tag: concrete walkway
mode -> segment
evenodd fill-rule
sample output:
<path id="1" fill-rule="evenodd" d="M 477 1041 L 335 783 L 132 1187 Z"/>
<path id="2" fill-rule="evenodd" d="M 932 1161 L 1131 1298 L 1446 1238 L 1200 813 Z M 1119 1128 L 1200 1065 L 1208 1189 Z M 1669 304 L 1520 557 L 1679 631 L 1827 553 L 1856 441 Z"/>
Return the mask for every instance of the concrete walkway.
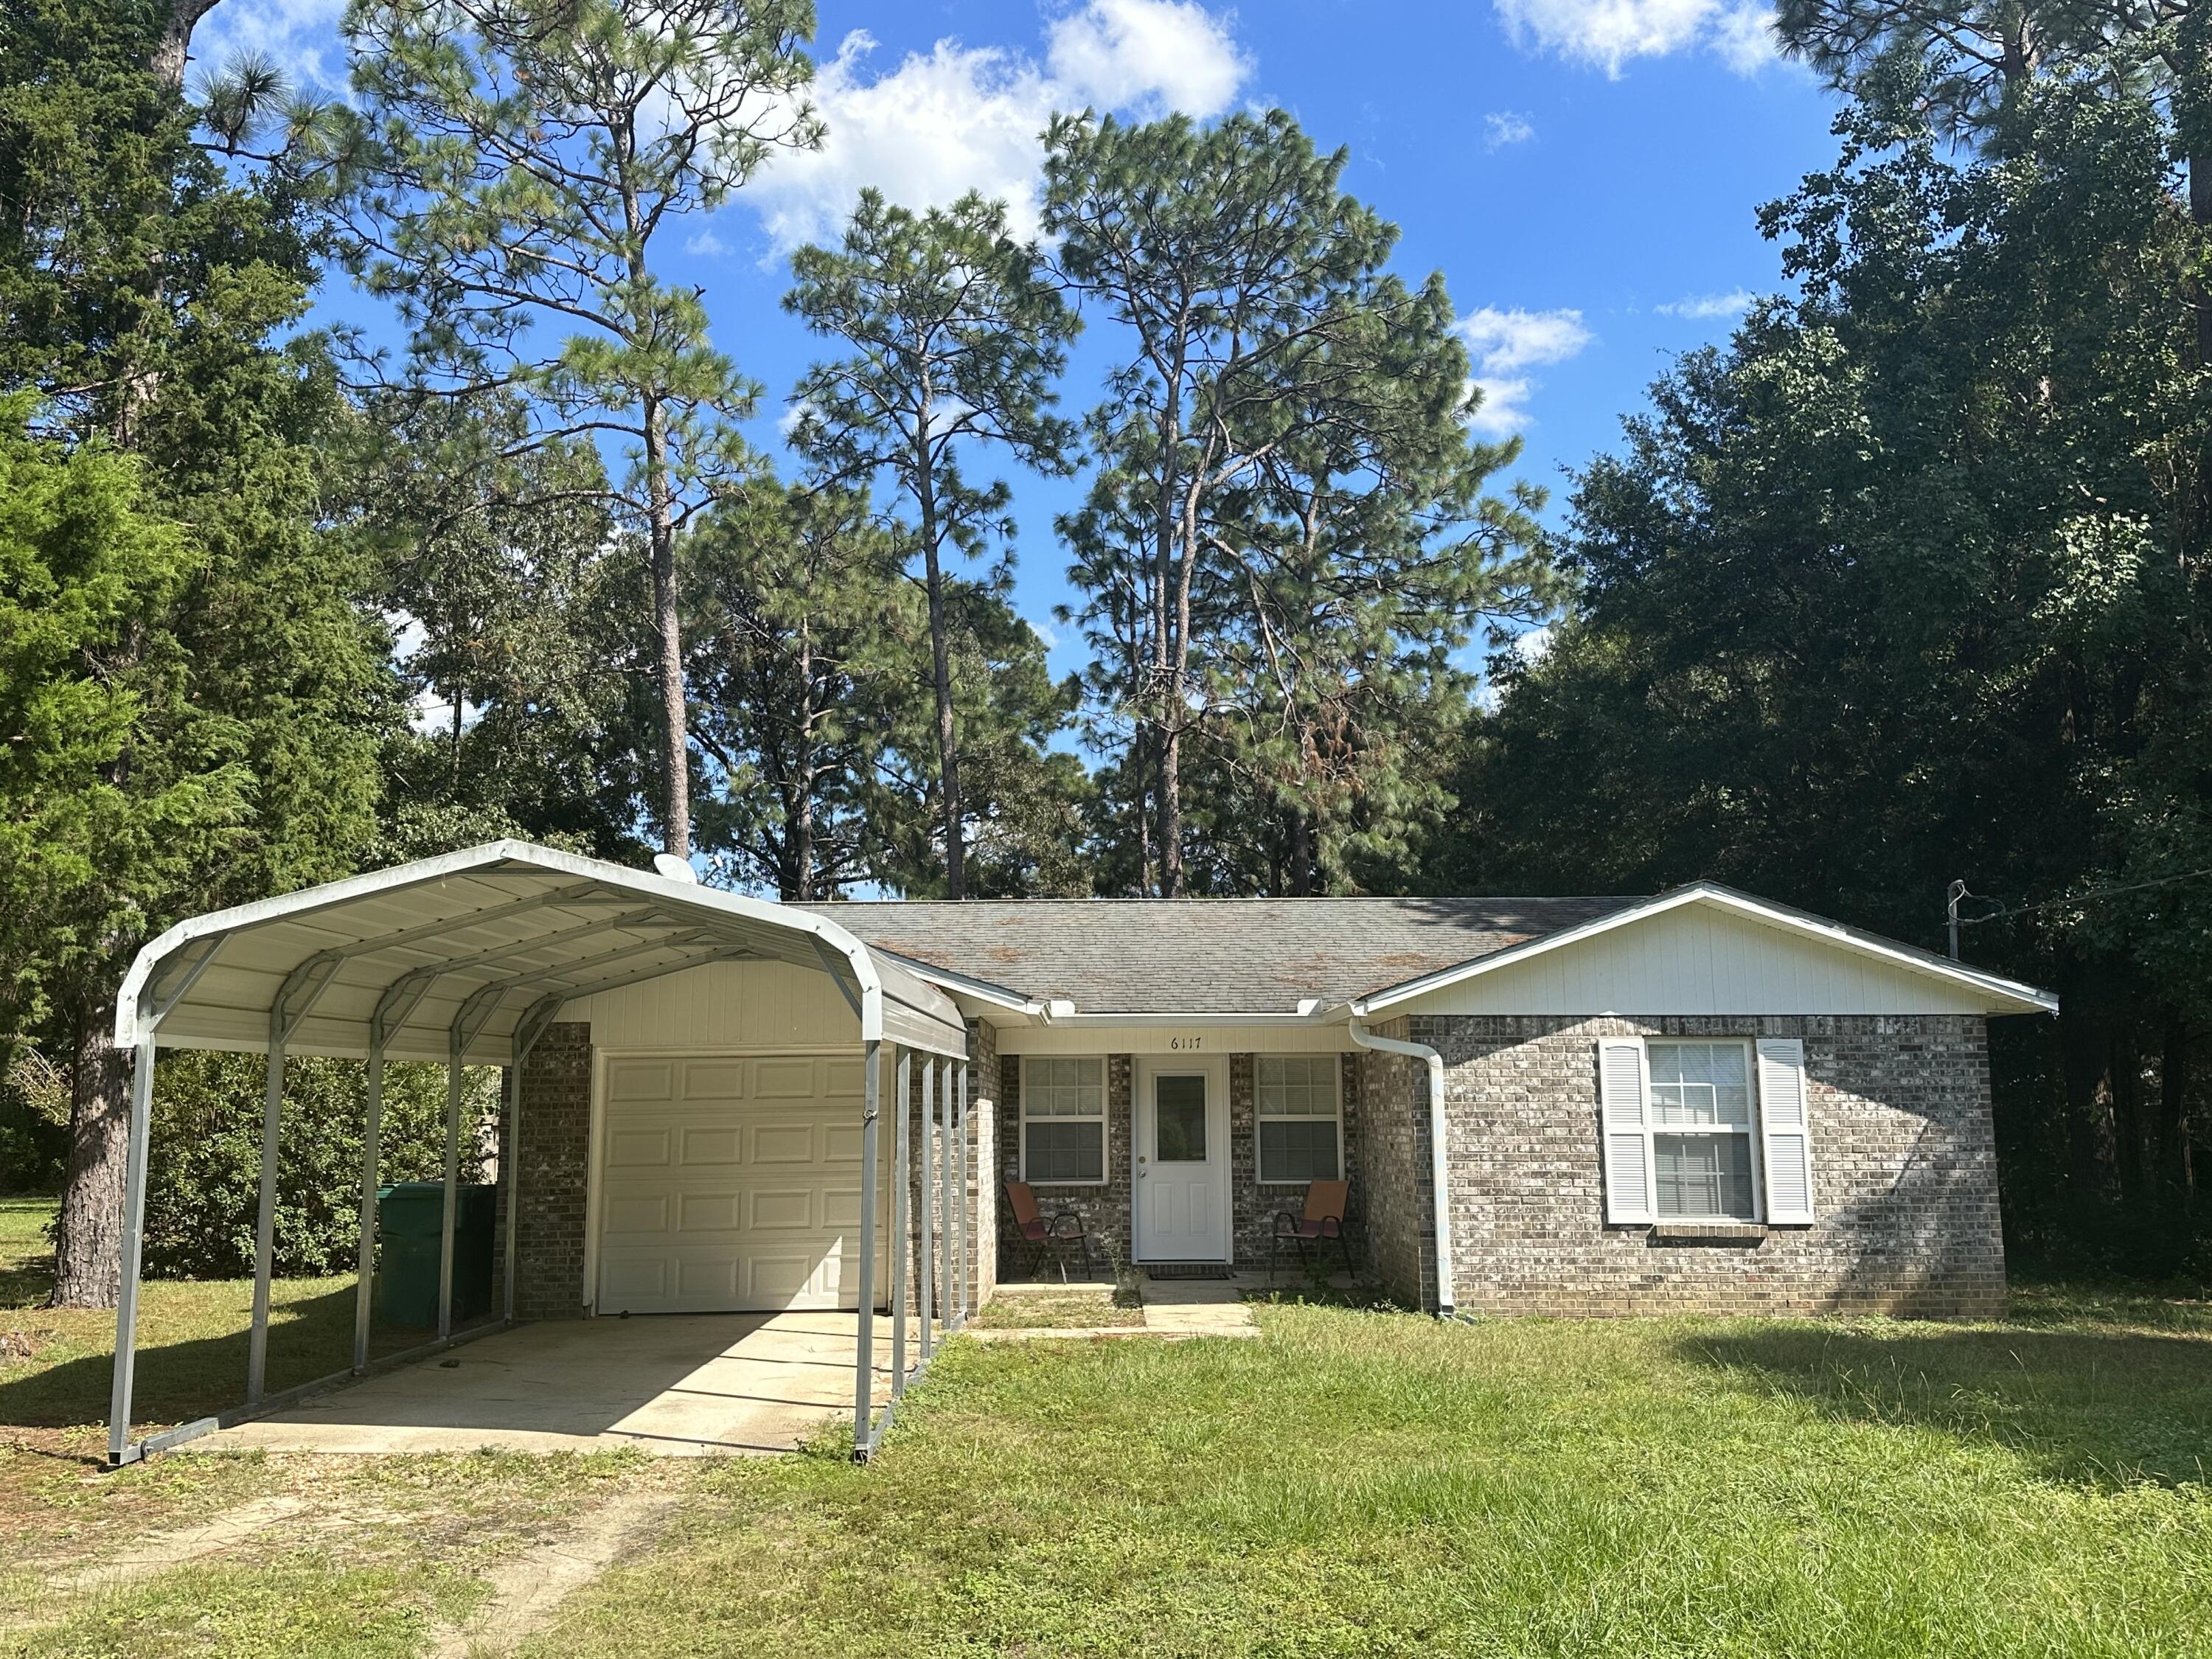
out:
<path id="1" fill-rule="evenodd" d="M 826 1421 L 852 1410 L 856 1325 L 852 1313 L 656 1316 L 538 1322 L 483 1338 L 452 1352 L 314 1398 L 290 1409 L 188 1442 L 184 1450 L 248 1449 L 368 1454 L 468 1452 L 481 1448 L 540 1452 L 632 1448 L 666 1455 L 773 1455 L 789 1451 Z M 878 1318 L 875 1361 L 877 1401 L 887 1397 L 890 1378 L 889 1321 Z"/>

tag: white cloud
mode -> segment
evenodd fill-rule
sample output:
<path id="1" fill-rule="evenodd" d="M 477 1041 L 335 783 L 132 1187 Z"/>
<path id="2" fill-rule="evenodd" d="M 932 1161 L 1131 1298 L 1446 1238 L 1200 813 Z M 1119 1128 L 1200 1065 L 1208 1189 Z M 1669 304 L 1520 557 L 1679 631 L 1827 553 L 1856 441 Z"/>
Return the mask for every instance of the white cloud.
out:
<path id="1" fill-rule="evenodd" d="M 1492 151 L 1530 142 L 1536 137 L 1536 131 L 1526 115 L 1512 111 L 1489 112 L 1484 118 L 1486 130 L 1485 148 Z"/>
<path id="2" fill-rule="evenodd" d="M 1007 201 L 1016 234 L 1032 236 L 1037 227 L 1041 135 L 1054 113 L 1092 106 L 1148 117 L 1171 107 L 1203 118 L 1227 108 L 1252 69 L 1228 34 L 1228 21 L 1188 0 L 1091 0 L 1049 25 L 1044 64 L 1018 52 L 941 40 L 878 76 L 867 73 L 877 41 L 863 29 L 848 34 L 818 73 L 811 93 L 828 130 L 819 151 L 780 154 L 744 190 L 779 251 L 836 236 L 862 186 L 873 185 L 895 203 L 915 208 L 946 204 L 970 189 Z"/>
<path id="3" fill-rule="evenodd" d="M 1230 36 L 1228 18 L 1214 16 L 1192 0 L 1091 0 L 1083 9 L 1058 19 L 1049 27 L 1047 64 L 1054 82 L 1086 103 L 1151 118 L 1177 110 L 1202 118 L 1227 108 L 1253 67 Z"/>
<path id="4" fill-rule="evenodd" d="M 1477 377 L 1470 383 L 1482 393 L 1480 404 L 1468 419 L 1468 424 L 1476 431 L 1492 438 L 1510 435 L 1533 423 L 1534 419 L 1524 404 L 1535 383 L 1526 378 Z"/>
<path id="5" fill-rule="evenodd" d="M 1522 633 L 1512 641 L 1512 648 L 1523 663 L 1533 664 L 1540 660 L 1551 647 L 1553 630 L 1550 624 L 1541 624 Z"/>
<path id="6" fill-rule="evenodd" d="M 1516 44 L 1598 68 L 1616 77 L 1629 60 L 1701 48 L 1711 50 L 1737 74 L 1753 74 L 1774 58 L 1771 9 L 1755 0 L 1493 0 L 1497 14 Z"/>
<path id="7" fill-rule="evenodd" d="M 1516 371 L 1562 362 L 1577 355 L 1595 339 L 1577 309 L 1539 312 L 1486 307 L 1462 316 L 1455 325 L 1474 355 L 1478 372 L 1473 384 L 1482 391 L 1482 403 L 1469 421 L 1474 428 L 1487 435 L 1498 436 L 1517 430 L 1532 422 L 1525 402 L 1538 383 Z"/>
<path id="8" fill-rule="evenodd" d="M 341 27 L 346 0 L 226 0 L 211 10 L 193 33 L 192 67 L 198 76 L 219 72 L 237 54 L 248 52 L 273 60 L 301 92 L 328 95 L 343 91 L 349 76 L 345 46 Z"/>
<path id="9" fill-rule="evenodd" d="M 1028 624 L 1048 652 L 1057 649 L 1061 642 L 1060 637 L 1055 629 L 1047 623 L 1032 620 Z"/>
<path id="10" fill-rule="evenodd" d="M 719 257 L 730 252 L 729 246 L 712 229 L 702 228 L 685 240 L 683 246 L 687 253 L 702 258 Z"/>
<path id="11" fill-rule="evenodd" d="M 1753 302 L 1756 296 L 1748 290 L 1741 288 L 1727 293 L 1687 296 L 1679 301 L 1658 305 L 1654 308 L 1659 314 L 1684 319 L 1706 320 L 1732 319 L 1741 315 Z"/>
<path id="12" fill-rule="evenodd" d="M 1486 373 L 1503 373 L 1530 366 L 1559 362 L 1577 355 L 1594 339 L 1577 309 L 1538 312 L 1486 307 L 1462 316 L 1455 325 Z"/>
<path id="13" fill-rule="evenodd" d="M 1711 48 L 1738 75 L 1753 76 L 1779 58 L 1773 13 L 1765 4 L 1742 3 L 1723 12 L 1713 26 L 1710 40 Z"/>

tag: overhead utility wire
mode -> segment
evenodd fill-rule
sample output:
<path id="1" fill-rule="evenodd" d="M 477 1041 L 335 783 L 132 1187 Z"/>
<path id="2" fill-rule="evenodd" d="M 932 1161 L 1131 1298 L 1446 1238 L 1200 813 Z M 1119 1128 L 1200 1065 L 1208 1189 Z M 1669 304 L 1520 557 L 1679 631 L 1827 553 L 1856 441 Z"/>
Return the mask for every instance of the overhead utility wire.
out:
<path id="1" fill-rule="evenodd" d="M 2110 888 L 2005 908 L 1977 915 L 1960 915 L 1957 919 L 1959 926 L 1972 926 L 2026 915 L 2055 908 L 2063 908 L 2212 876 L 2212 866 L 2198 870 Z M 1979 896 L 1962 892 L 1959 897 Z"/>

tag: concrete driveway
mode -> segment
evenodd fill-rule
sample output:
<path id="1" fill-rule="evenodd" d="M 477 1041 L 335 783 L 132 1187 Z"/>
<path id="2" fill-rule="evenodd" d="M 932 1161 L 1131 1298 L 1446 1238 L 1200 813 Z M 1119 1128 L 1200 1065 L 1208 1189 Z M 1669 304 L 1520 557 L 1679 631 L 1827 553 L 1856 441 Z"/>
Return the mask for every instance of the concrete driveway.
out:
<path id="1" fill-rule="evenodd" d="M 703 1316 L 655 1316 L 546 1322 L 523 1326 L 186 1443 L 189 1449 L 246 1449 L 374 1454 L 465 1452 L 488 1447 L 539 1453 L 627 1447 L 666 1455 L 769 1455 L 787 1452 L 827 1420 L 851 1413 L 857 1323 L 849 1312 Z M 876 1398 L 886 1397 L 890 1381 L 889 1320 L 877 1321 Z"/>

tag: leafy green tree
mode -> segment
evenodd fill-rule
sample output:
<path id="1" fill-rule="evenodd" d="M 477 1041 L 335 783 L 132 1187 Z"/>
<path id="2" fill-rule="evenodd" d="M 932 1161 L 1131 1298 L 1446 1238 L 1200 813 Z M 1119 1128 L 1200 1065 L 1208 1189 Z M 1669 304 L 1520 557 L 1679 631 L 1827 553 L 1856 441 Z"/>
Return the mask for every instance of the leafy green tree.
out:
<path id="1" fill-rule="evenodd" d="M 918 895 L 945 892 L 933 638 L 922 590 L 903 575 L 911 538 L 903 525 L 886 525 L 859 491 L 757 484 L 702 521 L 686 550 L 695 732 L 717 787 L 701 802 L 702 846 L 735 883 L 772 886 L 786 899 L 817 901 L 860 882 Z M 989 896 L 1088 891 L 1078 805 L 1086 788 L 1080 762 L 1045 746 L 1066 723 L 1075 691 L 1051 678 L 1037 635 L 1013 613 L 1004 591 L 951 577 L 942 586 L 950 684 L 969 782 L 969 892 Z"/>
<path id="2" fill-rule="evenodd" d="M 132 458 L 143 514 L 178 526 L 179 579 L 130 618 L 112 643 L 85 648 L 61 673 L 97 686 L 128 721 L 110 759 L 69 766 L 47 782 L 34 810 L 67 815 L 72 796 L 101 839 L 75 866 L 49 860 L 33 906 L 11 915 L 9 985 L 34 988 L 11 1024 L 69 1062 L 73 1117 L 58 1250 L 57 1301 L 79 1306 L 110 1302 L 116 1290 L 126 1108 L 124 1060 L 109 1042 L 115 988 L 137 945 L 176 917 L 350 869 L 374 833 L 377 750 L 398 712 L 386 631 L 373 607 L 374 554 L 346 525 L 350 502 L 335 465 L 349 418 L 325 356 L 294 331 L 313 276 L 316 216 L 280 181 L 226 175 L 191 141 L 193 113 L 151 64 L 162 21 L 149 9 L 37 0 L 0 14 L 0 198 L 10 204 L 0 237 L 0 391 L 36 395 L 35 432 L 62 452 L 102 441 Z M 9 799 L 0 816 L 20 820 L 26 803 Z"/>
<path id="3" fill-rule="evenodd" d="M 2065 1009 L 2054 1031 L 1997 1031 L 2000 1127 L 2014 1241 L 2041 1250 L 2085 1214 L 2170 1219 L 2190 1206 L 2208 1000 L 2212 804 L 2203 741 L 2212 687 L 2212 606 L 2197 505 L 2207 432 L 2194 324 L 2181 296 L 2197 270 L 2197 233 L 2174 195 L 2170 124 L 2156 99 L 2112 95 L 2109 81 L 2037 79 L 2016 91 L 2001 155 L 1960 155 L 1916 98 L 1853 107 L 1842 118 L 1843 157 L 1766 215 L 1803 296 L 1760 308 L 1725 351 L 1693 354 L 1657 386 L 1622 451 L 1587 471 L 1573 500 L 1577 609 L 1538 661 L 1501 665 L 1502 703 L 1470 745 L 1460 787 L 1475 808 L 1439 881 L 1641 889 L 1710 875 L 1938 947 L 1949 880 L 1991 897 L 1967 907 L 1972 957 L 2057 988 Z"/>
<path id="4" fill-rule="evenodd" d="M 610 513 L 599 453 L 586 441 L 531 442 L 528 415 L 514 398 L 466 403 L 373 402 L 365 411 L 362 474 L 365 524 L 385 552 L 384 607 L 406 620 L 401 671 L 417 718 L 388 745 L 380 860 L 398 860 L 510 835 L 617 859 L 637 857 L 641 757 L 654 744 L 655 710 L 633 688 L 651 683 L 653 662 L 635 546 Z"/>
<path id="5" fill-rule="evenodd" d="M 162 1054 L 149 1139 L 143 1269 L 149 1278 L 238 1279 L 252 1273 L 262 1149 L 259 1099 L 264 1077 L 260 1056 L 186 1050 Z M 279 1276 L 303 1277 L 349 1273 L 355 1267 L 366 1103 L 364 1069 L 354 1061 L 296 1057 L 287 1063 L 285 1114 L 280 1139 L 273 1268 Z M 384 1073 L 379 1149 L 380 1182 L 442 1179 L 447 1106 L 447 1067 L 434 1063 L 394 1063 Z M 483 1126 L 497 1118 L 500 1073 L 496 1067 L 466 1068 L 463 1123 Z M 484 1178 L 482 1136 L 464 1131 L 461 1180 Z"/>
<path id="6" fill-rule="evenodd" d="M 347 23 L 355 53 L 355 96 L 367 126 L 352 258 L 368 291 L 396 304 L 409 343 L 391 383 L 420 400 L 520 396 L 533 421 L 523 447 L 586 439 L 624 447 L 628 470 L 606 498 L 643 541 L 650 572 L 659 701 L 659 813 L 665 850 L 690 855 L 690 781 L 676 551 L 684 526 L 751 465 L 735 425 L 753 412 L 758 390 L 710 340 L 702 291 L 666 283 L 655 269 L 656 249 L 694 213 L 719 207 L 781 148 L 813 145 L 820 125 L 799 96 L 812 71 L 801 46 L 815 25 L 811 0 L 355 0 Z"/>
<path id="7" fill-rule="evenodd" d="M 994 536 L 1011 541 L 1006 484 L 974 485 L 961 471 L 962 457 L 995 444 L 1024 463 L 1049 472 L 1065 471 L 1073 428 L 1048 411 L 1077 322 L 1042 269 L 1036 249 L 1018 244 L 1006 230 L 1005 205 L 971 193 L 948 208 L 915 214 L 865 190 L 838 250 L 804 247 L 793 258 L 798 283 L 785 302 L 813 331 L 851 344 L 853 356 L 811 368 L 793 395 L 799 415 L 793 441 L 830 482 L 849 488 L 888 477 L 897 500 L 911 509 L 928 612 L 947 896 L 966 896 L 966 805 L 959 776 L 963 746 L 956 717 L 945 551 L 977 557 Z"/>
<path id="8" fill-rule="evenodd" d="M 1419 777 L 1420 745 L 1403 723 L 1454 719 L 1468 687 L 1449 660 L 1485 612 L 1533 615 L 1545 604 L 1549 578 L 1535 490 L 1485 496 L 1484 483 L 1519 451 L 1469 440 L 1470 368 L 1439 276 L 1412 289 L 1387 270 L 1397 229 L 1340 189 L 1345 154 L 1322 155 L 1280 111 L 1201 129 L 1181 116 L 1134 128 L 1088 116 L 1056 121 L 1048 143 L 1046 219 L 1068 282 L 1119 324 L 1127 349 L 1090 428 L 1102 468 L 1085 507 L 1061 526 L 1079 558 L 1071 577 L 1092 597 L 1079 613 L 1100 654 L 1090 690 L 1129 735 L 1124 793 L 1155 805 L 1158 891 L 1176 896 L 1188 886 L 1187 743 L 1206 742 L 1214 778 L 1241 781 L 1227 823 L 1273 831 L 1265 882 L 1292 892 L 1346 881 L 1358 849 L 1401 858 L 1410 847 L 1398 830 L 1443 805 Z M 1245 860 L 1232 890 L 1262 879 Z"/>
<path id="9" fill-rule="evenodd" d="M 770 885 L 785 899 L 805 902 L 831 896 L 846 885 L 878 876 L 902 801 L 880 776 L 896 708 L 910 690 L 917 605 L 902 574 L 900 540 L 877 524 L 864 493 L 789 489 L 762 483 L 701 522 L 686 552 L 690 582 L 689 673 L 695 694 L 695 733 L 719 787 L 701 805 L 702 846 L 737 884 Z"/>

